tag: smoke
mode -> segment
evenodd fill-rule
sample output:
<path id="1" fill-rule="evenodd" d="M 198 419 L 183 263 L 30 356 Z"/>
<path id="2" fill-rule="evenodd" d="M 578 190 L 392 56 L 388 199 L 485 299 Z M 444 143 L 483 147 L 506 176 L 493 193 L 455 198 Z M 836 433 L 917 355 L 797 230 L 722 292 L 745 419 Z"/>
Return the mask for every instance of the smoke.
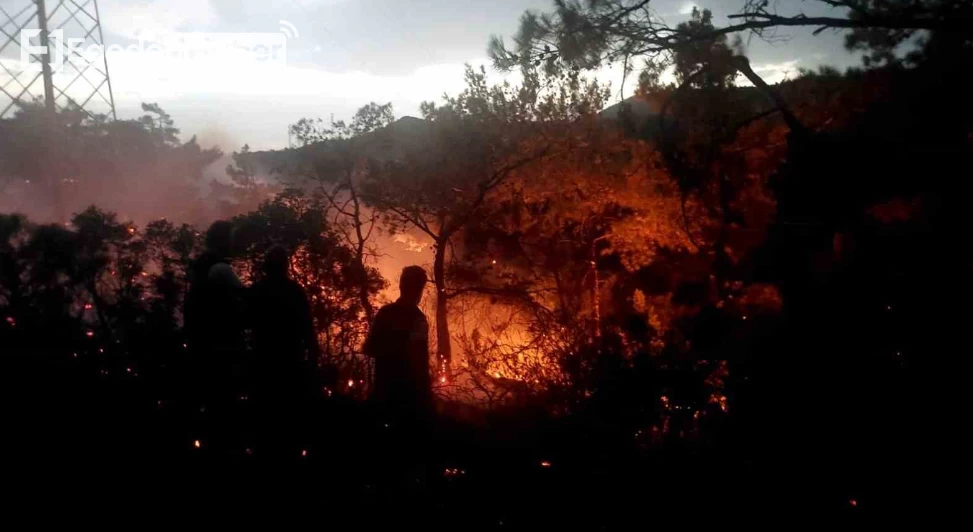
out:
<path id="1" fill-rule="evenodd" d="M 24 214 L 35 223 L 65 223 L 75 214 L 92 205 L 118 214 L 120 219 L 141 225 L 163 217 L 173 222 L 204 226 L 216 219 L 242 214 L 251 206 L 239 204 L 214 190 L 212 182 L 229 183 L 225 168 L 233 162 L 230 152 L 241 147 L 240 141 L 218 125 L 205 126 L 192 143 L 167 135 L 164 124 L 150 126 L 134 121 L 120 121 L 101 126 L 87 122 L 72 123 L 69 118 L 58 116 L 66 123 L 50 126 L 39 109 L 27 108 L 12 118 L 0 121 L 0 212 Z M 256 177 L 263 182 L 272 180 L 268 171 Z"/>

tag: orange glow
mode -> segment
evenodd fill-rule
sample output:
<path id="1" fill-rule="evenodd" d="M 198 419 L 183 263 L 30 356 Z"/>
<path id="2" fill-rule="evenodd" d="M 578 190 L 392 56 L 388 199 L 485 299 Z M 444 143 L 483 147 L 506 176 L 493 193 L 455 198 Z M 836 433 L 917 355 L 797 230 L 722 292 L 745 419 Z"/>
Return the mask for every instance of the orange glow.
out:
<path id="1" fill-rule="evenodd" d="M 85 333 L 88 338 L 90 338 L 94 336 L 94 332 L 90 330 Z"/>
<path id="2" fill-rule="evenodd" d="M 551 462 L 545 460 L 540 462 L 540 466 L 544 468 L 550 468 L 552 464 L 551 463 Z"/>
<path id="3" fill-rule="evenodd" d="M 306 449 L 303 449 L 301 452 L 301 456 L 303 457 L 307 457 L 308 453 Z"/>
<path id="4" fill-rule="evenodd" d="M 850 506 L 853 507 L 857 507 L 858 503 L 857 500 L 853 499 L 850 499 L 849 502 Z"/>
<path id="5" fill-rule="evenodd" d="M 90 310 L 93 308 L 92 304 L 88 303 L 87 302 L 84 306 L 85 311 L 86 310 Z"/>
<path id="6" fill-rule="evenodd" d="M 200 440 L 194 440 L 194 442 L 193 444 L 196 449 L 201 448 L 201 444 Z"/>
<path id="7" fill-rule="evenodd" d="M 353 387 L 354 385 L 354 381 L 350 379 L 349 379 L 347 384 L 349 388 Z"/>

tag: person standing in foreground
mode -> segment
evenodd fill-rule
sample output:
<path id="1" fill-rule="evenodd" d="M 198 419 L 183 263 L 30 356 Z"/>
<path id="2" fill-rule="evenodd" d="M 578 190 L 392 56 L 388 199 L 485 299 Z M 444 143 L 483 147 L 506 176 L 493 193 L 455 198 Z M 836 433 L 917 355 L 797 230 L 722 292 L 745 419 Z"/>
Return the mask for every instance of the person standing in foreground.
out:
<path id="1" fill-rule="evenodd" d="M 428 324 L 425 316 L 418 307 L 427 281 L 426 272 L 419 266 L 410 266 L 403 269 L 400 279 L 400 299 L 380 309 L 373 322 L 363 349 L 365 354 L 375 359 L 375 398 L 392 417 L 408 423 L 422 424 L 432 412 L 432 396 L 428 341 Z"/>
<path id="2" fill-rule="evenodd" d="M 229 221 L 216 221 L 207 231 L 205 239 L 205 250 L 191 267 L 189 274 L 189 287 L 184 310 L 185 328 L 196 379 L 195 386 L 198 397 L 203 403 L 225 400 L 230 391 L 233 365 L 244 349 L 242 302 L 244 287 L 230 265 L 232 250 L 233 226 Z"/>
<path id="3" fill-rule="evenodd" d="M 227 221 L 217 221 L 206 231 L 205 250 L 192 265 L 189 274 L 189 286 L 184 309 L 185 328 L 189 358 L 185 374 L 188 380 L 185 389 L 199 425 L 194 429 L 200 436 L 205 435 L 210 445 L 229 445 L 232 440 L 234 407 L 245 348 L 242 303 L 245 288 L 230 265 L 233 248 L 233 225 Z"/>
<path id="4" fill-rule="evenodd" d="M 319 347 L 307 295 L 302 286 L 289 275 L 290 253 L 282 246 L 274 246 L 266 252 L 261 279 L 250 289 L 249 304 L 254 351 L 253 380 L 255 400 L 259 414 L 259 434 L 262 447 L 273 455 L 285 456 L 289 450 L 296 457 L 294 446 L 302 439 L 301 431 L 308 418 L 315 372 L 319 355 Z"/>

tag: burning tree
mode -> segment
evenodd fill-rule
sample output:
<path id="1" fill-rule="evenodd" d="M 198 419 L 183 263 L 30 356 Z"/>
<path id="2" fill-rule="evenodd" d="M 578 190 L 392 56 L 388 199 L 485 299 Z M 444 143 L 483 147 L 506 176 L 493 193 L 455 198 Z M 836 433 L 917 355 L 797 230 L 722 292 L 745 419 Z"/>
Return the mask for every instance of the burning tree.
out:
<path id="1" fill-rule="evenodd" d="M 369 263 L 380 254 L 373 240 L 379 220 L 379 213 L 365 205 L 360 191 L 362 178 L 375 154 L 376 136 L 380 142 L 383 134 L 380 130 L 391 125 L 395 120 L 391 103 L 380 105 L 373 102 L 357 110 L 350 124 L 340 121 L 326 125 L 320 120 L 303 119 L 290 127 L 291 134 L 301 145 L 295 163 L 282 171 L 285 178 L 301 185 L 311 185 L 314 193 L 324 199 L 325 215 L 348 247 L 354 250 L 360 303 L 366 318 L 370 322 L 374 313 L 372 297 L 374 291 L 369 282 L 370 277 L 376 275 Z"/>
<path id="2" fill-rule="evenodd" d="M 412 137 L 416 141 L 396 146 L 401 156 L 389 159 L 371 169 L 366 178 L 365 198 L 385 215 L 385 221 L 392 232 L 415 229 L 432 240 L 434 247 L 433 279 L 436 297 L 437 358 L 442 372 L 447 373 L 452 357 L 448 304 L 450 297 L 447 264 L 454 240 L 468 225 L 482 216 L 491 198 L 508 180 L 525 166 L 550 155 L 553 147 L 545 141 L 544 128 L 553 125 L 537 118 L 556 100 L 541 98 L 537 78 L 528 79 L 524 86 L 516 89 L 507 84 L 491 87 L 487 85 L 484 69 L 478 72 L 469 67 L 466 74 L 467 88 L 456 98 L 446 97 L 443 105 L 422 104 L 426 121 L 420 125 L 425 134 Z"/>

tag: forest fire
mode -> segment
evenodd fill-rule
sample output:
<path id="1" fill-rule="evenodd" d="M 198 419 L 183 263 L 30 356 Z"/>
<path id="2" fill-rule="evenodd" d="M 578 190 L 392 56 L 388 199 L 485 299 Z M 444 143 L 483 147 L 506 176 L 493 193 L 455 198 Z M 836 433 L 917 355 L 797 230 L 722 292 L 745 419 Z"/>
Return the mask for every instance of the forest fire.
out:
<path id="1" fill-rule="evenodd" d="M 281 471 L 314 486 L 304 494 L 355 517 L 421 515 L 463 528 L 623 529 L 661 510 L 680 515 L 763 515 L 769 510 L 843 515 L 906 507 L 925 483 L 905 478 L 942 453 L 938 439 L 902 427 L 936 427 L 954 367 L 949 337 L 958 331 L 972 260 L 963 176 L 973 160 L 973 113 L 967 77 L 973 66 L 970 2 L 850 0 L 720 4 L 718 12 L 665 0 L 557 1 L 550 10 L 526 13 L 512 39 L 493 37 L 488 49 L 493 71 L 468 64 L 454 89 L 431 103 L 412 93 L 432 68 L 387 39 L 409 29 L 409 45 L 447 50 L 461 63 L 466 44 L 423 42 L 429 33 L 473 26 L 454 18 L 473 9 L 461 2 L 440 13 L 388 1 L 383 16 L 345 25 L 367 7 L 299 6 L 309 23 L 328 9 L 350 31 L 345 52 L 318 47 L 310 30 L 287 40 L 301 63 L 260 71 L 260 84 L 246 68 L 214 69 L 226 78 L 205 88 L 206 68 L 184 90 L 206 95 L 206 109 L 169 95 L 184 130 L 156 103 L 135 104 L 128 89 L 113 116 L 90 113 L 43 58 L 36 96 L 3 57 L 0 97 L 19 100 L 0 107 L 0 382 L 10 434 L 33 434 L 0 453 L 17 464 L 49 464 L 61 475 L 71 462 L 138 472 L 161 486 L 163 473 L 227 468 L 255 478 Z M 237 100 L 214 95 L 244 91 L 253 100 L 254 132 L 287 116 L 287 145 L 256 139 L 226 155 L 194 130 L 203 119 L 219 123 Z M 391 103 L 367 103 L 346 120 L 297 118 L 350 86 L 359 94 L 383 94 L 413 116 L 396 117 Z M 257 32 L 257 22 L 205 8 L 177 25 Z M 2 10 L 4 34 L 66 11 L 30 1 L 25 11 Z M 345 65 L 337 72 L 313 66 L 322 54 Z M 761 39 L 801 48 L 771 54 Z M 340 57 L 394 49 L 403 57 Z M 330 492 L 358 499 L 353 512 Z M 784 31 L 807 32 L 790 42 Z"/>

